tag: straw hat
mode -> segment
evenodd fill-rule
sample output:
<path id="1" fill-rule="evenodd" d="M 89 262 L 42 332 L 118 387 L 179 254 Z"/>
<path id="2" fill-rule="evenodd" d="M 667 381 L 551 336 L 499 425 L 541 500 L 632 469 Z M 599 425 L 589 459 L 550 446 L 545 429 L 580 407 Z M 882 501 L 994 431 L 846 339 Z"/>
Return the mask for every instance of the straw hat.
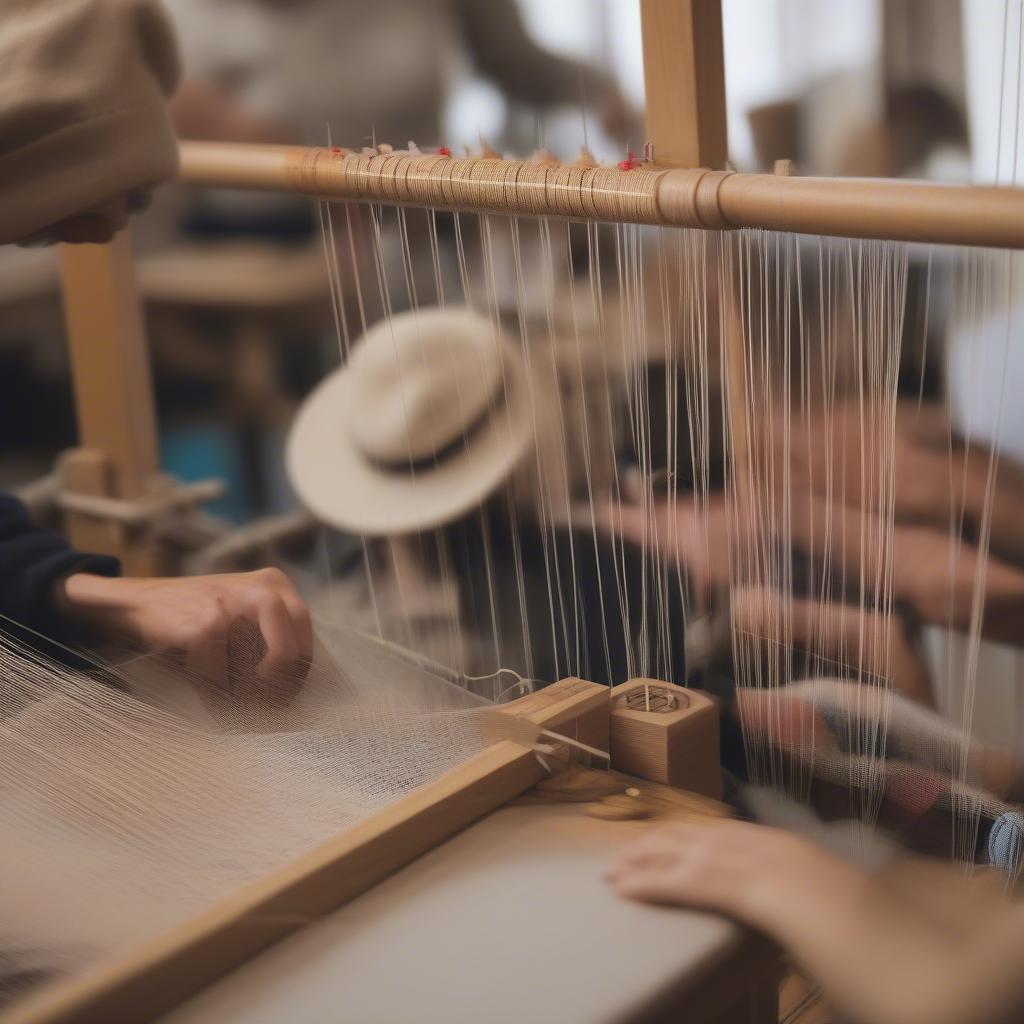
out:
<path id="1" fill-rule="evenodd" d="M 392 535 L 433 528 L 470 510 L 506 479 L 532 439 L 534 418 L 526 368 L 519 352 L 488 320 L 465 309 L 430 309 L 401 314 L 372 327 L 357 345 L 346 365 L 323 380 L 301 407 L 289 435 L 286 457 L 288 475 L 303 503 L 322 520 L 347 531 L 366 535 Z"/>

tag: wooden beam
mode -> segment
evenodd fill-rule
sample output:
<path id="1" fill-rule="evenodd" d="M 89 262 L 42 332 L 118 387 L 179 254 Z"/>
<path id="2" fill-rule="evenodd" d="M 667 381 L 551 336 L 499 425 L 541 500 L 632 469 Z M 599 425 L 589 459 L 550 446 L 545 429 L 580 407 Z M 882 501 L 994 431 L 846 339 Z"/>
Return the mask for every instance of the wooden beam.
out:
<path id="1" fill-rule="evenodd" d="M 63 483 L 70 490 L 101 497 L 136 499 L 151 493 L 157 479 L 159 459 L 150 362 L 141 305 L 135 283 L 131 239 L 125 230 L 106 245 L 62 245 L 60 255 L 61 276 L 80 448 L 66 456 L 62 468 Z M 97 521 L 94 517 L 70 513 L 67 518 L 67 534 L 76 546 L 120 557 L 131 574 L 151 574 L 160 570 L 159 553 L 142 532 Z"/>
<path id="2" fill-rule="evenodd" d="M 646 141 L 653 145 L 654 160 L 661 165 L 693 168 L 724 169 L 728 156 L 721 0 L 641 0 L 641 17 L 646 98 Z"/>
<path id="3" fill-rule="evenodd" d="M 128 1024 L 150 1020 L 278 940 L 345 903 L 481 817 L 524 792 L 546 775 L 532 750 L 506 740 L 493 745 L 369 819 L 317 847 L 293 863 L 227 897 L 201 915 L 121 959 L 88 974 L 59 983 L 18 1004 L 0 1020 L 4 1024 Z M 561 730 L 572 736 L 577 722 L 586 722 L 590 738 L 608 729 L 609 688 L 569 678 L 501 708 L 504 712 L 526 717 L 545 728 Z"/>
<path id="4" fill-rule="evenodd" d="M 672 136 L 657 131 L 656 163 L 620 170 L 602 166 L 538 165 L 530 161 L 428 156 L 337 154 L 328 149 L 234 143 L 180 142 L 182 180 L 195 185 L 220 188 L 249 188 L 321 199 L 611 223 L 655 224 L 718 229 L 750 227 L 782 232 L 980 247 L 1024 249 L 1024 188 L 953 185 L 897 179 L 809 178 L 787 174 L 752 174 L 658 166 Z"/>
<path id="5" fill-rule="evenodd" d="M 102 451 L 111 462 L 113 497 L 136 498 L 144 495 L 158 469 L 158 449 L 150 364 L 140 301 L 136 288 L 130 235 L 124 230 L 107 245 L 61 245 L 61 273 L 80 445 Z"/>

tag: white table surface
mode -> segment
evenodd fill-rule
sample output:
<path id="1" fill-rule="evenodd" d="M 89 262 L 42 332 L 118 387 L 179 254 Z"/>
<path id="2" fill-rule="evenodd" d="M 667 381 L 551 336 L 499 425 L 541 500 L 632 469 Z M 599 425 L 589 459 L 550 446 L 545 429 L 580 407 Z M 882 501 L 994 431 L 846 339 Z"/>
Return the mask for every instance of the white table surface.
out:
<path id="1" fill-rule="evenodd" d="M 618 900 L 600 878 L 613 851 L 646 827 L 642 823 L 598 821 L 572 805 L 509 805 L 446 842 L 356 900 L 274 946 L 163 1017 L 163 1024 L 325 1024 L 329 1022 L 451 1024 L 545 1024 L 606 1024 L 637 1017 L 661 995 L 689 981 L 698 986 L 701 975 L 738 951 L 745 941 L 738 927 L 705 914 L 649 907 Z"/>

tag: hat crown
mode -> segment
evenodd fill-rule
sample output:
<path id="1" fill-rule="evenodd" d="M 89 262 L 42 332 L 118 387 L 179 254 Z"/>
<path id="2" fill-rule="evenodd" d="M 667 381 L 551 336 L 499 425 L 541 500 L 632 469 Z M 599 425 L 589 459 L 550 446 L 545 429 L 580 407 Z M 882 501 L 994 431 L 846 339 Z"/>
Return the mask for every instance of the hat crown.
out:
<path id="1" fill-rule="evenodd" d="M 367 333 L 350 358 L 348 370 L 352 377 L 353 391 L 347 421 L 351 441 L 367 459 L 384 464 L 420 461 L 439 454 L 469 432 L 498 400 L 503 383 L 502 341 L 489 320 L 468 310 L 416 312 L 378 324 Z"/>

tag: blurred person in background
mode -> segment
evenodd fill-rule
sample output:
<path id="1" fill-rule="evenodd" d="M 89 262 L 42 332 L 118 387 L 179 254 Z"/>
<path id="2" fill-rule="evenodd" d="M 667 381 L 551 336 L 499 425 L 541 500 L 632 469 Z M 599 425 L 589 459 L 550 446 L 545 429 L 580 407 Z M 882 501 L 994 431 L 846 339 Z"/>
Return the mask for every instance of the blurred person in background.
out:
<path id="1" fill-rule="evenodd" d="M 384 0 L 370 4 L 355 0 L 221 0 L 166 0 L 180 33 L 188 74 L 171 107 L 180 137 L 243 142 L 326 143 L 328 131 L 332 142 L 352 149 L 382 141 L 402 149 L 410 139 L 425 147 L 443 144 L 442 117 L 451 88 L 467 65 L 499 87 L 507 97 L 538 109 L 589 102 L 600 110 L 604 129 L 617 139 L 626 135 L 628 117 L 627 106 L 612 76 L 596 68 L 544 51 L 528 35 L 515 0 L 435 0 Z M 261 226 L 270 233 L 312 231 L 309 203 L 217 194 L 192 210 L 186 225 L 203 233 L 222 231 L 250 233 Z"/>
<path id="2" fill-rule="evenodd" d="M 598 69 L 542 50 L 528 35 L 515 0 L 436 0 L 382 0 L 369 5 L 358 0 L 227 0 L 213 5 L 203 0 L 168 0 L 167 5 L 179 27 L 188 75 L 172 106 L 181 136 L 239 141 L 322 140 L 328 124 L 335 143 L 353 148 L 377 140 L 401 148 L 410 138 L 427 147 L 441 143 L 442 112 L 450 87 L 467 62 L 510 97 L 540 109 L 561 104 L 577 106 L 585 100 L 598 106 L 608 133 L 621 137 L 626 128 L 627 109 L 613 77 Z"/>
<path id="3" fill-rule="evenodd" d="M 0 243 L 108 242 L 158 182 L 175 174 L 177 148 L 166 104 L 179 78 L 178 55 L 172 28 L 156 0 L 8 0 L 0 12 Z M 247 623 L 259 631 L 267 648 L 259 671 L 263 677 L 307 660 L 312 654 L 312 627 L 307 609 L 284 574 L 276 570 L 183 579 L 120 579 L 117 559 L 73 551 L 62 536 L 34 525 L 20 501 L 0 492 L 0 630 L 62 659 L 69 655 L 63 644 L 127 641 L 142 648 L 178 654 L 186 669 L 215 680 L 226 677 L 228 634 L 234 624 Z"/>
<path id="4" fill-rule="evenodd" d="M 626 133 L 628 112 L 614 78 L 600 69 L 544 51 L 527 34 L 516 0 L 384 0 L 370 4 L 354 0 L 164 0 L 179 29 L 187 74 L 171 105 L 180 138 L 256 143 L 333 144 L 355 149 L 381 141 L 403 149 L 410 140 L 427 149 L 444 143 L 443 120 L 451 92 L 468 67 L 495 84 L 509 99 L 538 110 L 587 102 L 599 111 L 605 130 L 619 138 Z M 338 353 L 327 276 L 323 274 L 318 317 L 301 318 L 283 299 L 276 319 L 249 316 L 232 304 L 230 286 L 219 305 L 207 286 L 235 260 L 241 268 L 254 253 L 267 265 L 294 265 L 299 254 L 323 266 L 316 207 L 303 197 L 224 190 L 194 190 L 165 197 L 159 215 L 145 219 L 143 247 L 178 246 L 186 266 L 198 267 L 200 243 L 220 242 L 201 289 L 205 306 L 164 304 L 150 324 L 169 467 L 180 476 L 217 475 L 232 480 L 237 507 L 221 510 L 235 519 L 293 508 L 294 499 L 279 472 L 282 434 L 292 408 L 335 363 Z M 414 300 L 430 301 L 440 280 L 444 300 L 463 301 L 453 218 L 443 212 L 431 220 L 411 210 L 400 227 L 390 210 L 373 223 L 361 206 L 334 207 L 338 284 L 354 322 L 370 325 L 389 310 L 400 313 Z M 387 296 L 374 275 L 364 279 L 357 301 L 353 257 L 369 265 L 379 256 L 388 288 Z M 476 268 L 476 231 L 463 232 L 469 268 Z M 502 234 L 494 246 L 496 262 L 507 261 L 512 242 Z M 260 378 L 257 400 L 238 393 L 244 381 Z M 436 229 L 436 248 L 427 237 Z"/>

